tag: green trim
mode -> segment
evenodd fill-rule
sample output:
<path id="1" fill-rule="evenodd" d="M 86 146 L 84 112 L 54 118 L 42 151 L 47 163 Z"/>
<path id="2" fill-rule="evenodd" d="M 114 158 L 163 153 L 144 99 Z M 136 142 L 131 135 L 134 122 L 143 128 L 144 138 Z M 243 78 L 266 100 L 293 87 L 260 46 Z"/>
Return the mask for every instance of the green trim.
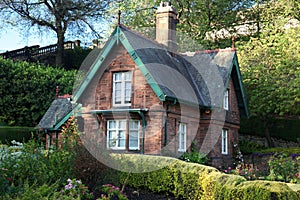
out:
<path id="1" fill-rule="evenodd" d="M 75 111 L 78 110 L 80 114 L 81 112 L 81 104 L 77 104 L 69 113 L 56 124 L 54 128 L 48 129 L 49 130 L 58 130 L 73 114 L 74 116 Z"/>
<path id="2" fill-rule="evenodd" d="M 91 81 L 98 70 L 101 66 L 103 62 L 104 61 L 114 45 L 118 39 L 117 34 L 118 36 L 118 31 L 119 27 L 117 27 L 114 31 L 112 35 L 109 40 L 109 41 L 106 42 L 106 44 L 94 62 L 92 66 L 89 70 L 84 80 L 83 81 L 76 90 L 73 95 L 73 99 L 72 97 L 73 102 L 77 102 L 77 101 L 80 97 L 88 85 Z"/>
<path id="3" fill-rule="evenodd" d="M 239 67 L 238 61 L 236 53 L 234 54 L 233 63 L 236 67 L 237 74 L 238 78 L 238 80 L 240 87 L 242 98 L 243 103 L 246 117 L 249 118 L 250 116 L 249 108 L 248 107 L 246 95 L 243 85 L 241 73 Z"/>
<path id="4" fill-rule="evenodd" d="M 165 101 L 166 100 L 166 96 L 161 89 L 158 84 L 150 73 L 147 69 L 142 61 L 134 49 L 129 42 L 124 33 L 120 28 L 120 40 L 123 45 L 135 63 L 139 68 L 144 76 L 146 80 L 153 90 L 157 96 L 161 101 Z"/>

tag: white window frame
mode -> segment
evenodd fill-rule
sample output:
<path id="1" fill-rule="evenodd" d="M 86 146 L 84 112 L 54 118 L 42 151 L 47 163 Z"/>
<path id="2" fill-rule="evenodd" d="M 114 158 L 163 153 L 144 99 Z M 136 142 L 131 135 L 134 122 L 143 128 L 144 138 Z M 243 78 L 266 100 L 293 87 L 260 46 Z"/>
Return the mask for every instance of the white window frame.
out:
<path id="1" fill-rule="evenodd" d="M 126 120 L 122 119 L 120 120 L 108 120 L 107 123 L 107 147 L 108 149 L 119 150 L 126 150 L 127 144 L 127 128 L 129 129 L 128 132 L 129 150 L 139 150 L 140 148 L 140 121 L 138 120 Z M 131 136 L 133 136 L 134 132 L 138 137 L 137 140 L 137 146 L 130 146 Z M 125 140 L 124 146 L 119 146 L 120 142 L 120 137 L 119 139 L 120 133 L 121 131 L 125 132 L 125 137 L 122 139 Z M 115 142 L 115 146 L 111 146 L 111 137 L 111 133 L 114 132 L 115 132 L 116 138 L 114 138 Z M 122 128 L 119 126 L 121 122 L 125 123 L 125 128 Z M 109 127 L 110 123 L 113 123 L 111 122 L 115 122 L 115 127 Z M 131 124 L 132 123 L 137 123 L 137 125 L 136 127 L 132 127 Z"/>
<path id="2" fill-rule="evenodd" d="M 223 108 L 226 110 L 229 110 L 229 89 L 226 89 L 225 93 L 224 94 L 223 104 Z"/>
<path id="3" fill-rule="evenodd" d="M 130 106 L 131 104 L 131 97 L 132 77 L 132 73 L 131 71 L 128 71 L 124 72 L 117 72 L 113 73 L 113 87 L 112 100 L 113 106 Z M 117 92 L 116 93 L 117 86 L 115 86 L 119 83 L 120 85 L 120 97 L 119 97 L 121 101 L 120 102 L 116 102 L 116 98 Z M 126 101 L 126 94 L 127 92 L 130 96 L 129 97 L 129 101 Z M 116 76 L 119 75 L 120 75 L 120 80 L 116 80 Z M 126 90 L 126 85 L 129 84 L 129 89 L 127 88 Z"/>
<path id="4" fill-rule="evenodd" d="M 128 147 L 129 145 L 129 150 L 139 150 L 140 148 L 140 121 L 138 120 L 129 120 L 129 140 L 128 140 L 129 142 Z M 133 136 L 133 133 L 136 133 L 137 137 L 137 141 L 137 146 L 131 146 L 131 142 L 130 142 L 132 137 L 136 137 L 136 136 Z M 131 123 L 137 123 L 137 127 L 131 127 Z"/>
<path id="5" fill-rule="evenodd" d="M 108 120 L 107 123 L 107 147 L 108 149 L 121 150 L 125 150 L 126 148 L 126 120 Z M 123 131 L 125 135 L 124 139 L 123 140 L 125 139 L 125 145 L 123 146 L 119 146 L 120 140 L 120 132 Z M 122 128 L 118 125 L 123 122 L 125 122 L 125 128 Z M 113 123 L 111 122 L 115 122 L 115 127 L 110 128 L 110 123 Z M 115 134 L 114 138 L 111 137 L 111 133 L 112 133 L 115 132 Z M 112 144 L 110 143 L 115 142 L 115 145 L 113 146 L 110 145 Z M 111 141 L 111 140 L 115 140 L 115 141 Z"/>
<path id="6" fill-rule="evenodd" d="M 179 123 L 178 126 L 178 151 L 181 152 L 185 152 L 186 150 L 186 144 L 187 128 L 187 124 L 183 123 Z M 183 142 L 183 146 L 182 144 Z"/>
<path id="7" fill-rule="evenodd" d="M 227 155 L 228 153 L 228 129 L 222 129 L 222 137 L 221 135 L 222 144 L 221 146 L 222 150 L 221 150 L 223 155 Z"/>

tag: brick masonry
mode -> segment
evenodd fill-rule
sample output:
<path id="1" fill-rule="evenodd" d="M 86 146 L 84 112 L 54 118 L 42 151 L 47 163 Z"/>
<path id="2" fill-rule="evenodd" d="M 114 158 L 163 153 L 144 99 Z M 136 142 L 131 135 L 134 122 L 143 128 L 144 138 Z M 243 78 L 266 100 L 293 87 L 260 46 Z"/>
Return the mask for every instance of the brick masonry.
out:
<path id="1" fill-rule="evenodd" d="M 106 146 L 106 126 L 107 120 L 115 118 L 124 119 L 128 119 L 132 118 L 141 120 L 140 116 L 136 114 L 124 114 L 120 115 L 112 114 L 101 114 L 96 117 L 88 114 L 88 110 L 106 110 L 115 109 L 112 105 L 112 78 L 114 72 L 125 71 L 132 71 L 132 85 L 131 104 L 130 108 L 146 108 L 150 110 L 145 114 L 147 125 L 144 130 L 144 147 L 142 147 L 142 136 L 140 140 L 140 150 L 143 149 L 145 154 L 167 155 L 172 156 L 178 156 L 178 138 L 177 131 L 179 122 L 187 123 L 187 151 L 190 151 L 190 146 L 193 141 L 198 150 L 207 153 L 211 160 L 211 164 L 216 167 L 230 166 L 232 162 L 233 144 L 238 142 L 238 133 L 240 120 L 236 97 L 232 80 L 230 80 L 228 88 L 229 90 L 229 104 L 230 110 L 225 112 L 221 111 L 200 110 L 188 105 L 165 101 L 165 102 L 160 101 L 144 77 L 142 73 L 132 60 L 130 56 L 124 48 L 120 47 L 117 52 L 108 63 L 100 79 L 93 82 L 97 85 L 88 91 L 92 94 L 87 96 L 88 99 L 83 107 L 83 115 L 85 128 L 84 131 L 87 137 L 96 137 L 93 139 Z M 223 127 L 228 129 L 228 155 L 221 155 L 221 135 Z M 100 133 L 95 136 L 89 135 L 89 132 Z"/>

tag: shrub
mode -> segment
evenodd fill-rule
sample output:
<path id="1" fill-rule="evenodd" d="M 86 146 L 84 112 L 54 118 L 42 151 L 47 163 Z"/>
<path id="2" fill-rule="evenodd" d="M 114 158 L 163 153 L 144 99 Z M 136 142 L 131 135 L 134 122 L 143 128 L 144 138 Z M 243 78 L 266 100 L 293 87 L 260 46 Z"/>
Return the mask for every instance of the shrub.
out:
<path id="1" fill-rule="evenodd" d="M 294 159 L 290 156 L 288 154 L 276 153 L 270 158 L 269 162 L 270 170 L 270 174 L 268 178 L 272 180 L 278 180 L 288 182 L 300 182 L 299 174 L 300 170 L 300 159 L 299 155 L 298 157 Z"/>
<path id="2" fill-rule="evenodd" d="M 115 186 L 111 184 L 106 184 L 102 186 L 102 192 L 103 190 L 104 194 L 102 194 L 100 199 L 98 200 L 106 200 L 115 199 L 122 200 L 126 200 L 128 199 L 124 193 L 123 195 L 123 193 L 120 189 L 120 188 Z"/>
<path id="3" fill-rule="evenodd" d="M 76 72 L 75 70 L 67 71 L 63 69 L 55 68 L 48 66 L 18 61 L 14 62 L 8 59 L 4 60 L 0 58 L 0 92 L 1 96 L 0 103 L 0 121 L 10 126 L 28 126 L 32 127 L 36 126 L 48 108 L 55 97 L 55 87 L 59 85 L 61 94 L 66 94 L 72 92 Z"/>
<path id="4" fill-rule="evenodd" d="M 261 145 L 257 143 L 246 140 L 239 140 L 239 145 L 240 151 L 244 154 L 249 154 L 257 152 L 262 152 L 260 151 L 266 148 L 264 145 Z"/>
<path id="5" fill-rule="evenodd" d="M 195 163 L 202 164 L 207 164 L 209 160 L 206 154 L 202 153 L 197 151 L 194 143 L 193 142 L 191 146 L 191 151 L 189 152 L 182 153 L 184 154 L 178 159 L 184 160 L 183 161 Z"/>
<path id="6" fill-rule="evenodd" d="M 188 163 L 176 159 L 157 156 L 129 155 L 123 155 L 122 158 L 125 164 L 125 160 L 130 161 L 134 168 L 137 167 L 147 168 L 147 165 L 152 165 L 155 163 L 170 163 L 162 169 L 145 173 L 127 173 L 123 172 L 119 174 L 121 182 L 128 181 L 128 185 L 134 188 L 143 188 L 154 192 L 169 193 L 180 199 L 235 199 L 257 199 L 261 200 L 278 199 L 299 199 L 299 195 L 288 187 L 285 183 L 266 181 L 246 181 L 246 179 L 240 176 L 231 174 L 225 174 L 212 167 L 202 165 L 194 163 Z"/>

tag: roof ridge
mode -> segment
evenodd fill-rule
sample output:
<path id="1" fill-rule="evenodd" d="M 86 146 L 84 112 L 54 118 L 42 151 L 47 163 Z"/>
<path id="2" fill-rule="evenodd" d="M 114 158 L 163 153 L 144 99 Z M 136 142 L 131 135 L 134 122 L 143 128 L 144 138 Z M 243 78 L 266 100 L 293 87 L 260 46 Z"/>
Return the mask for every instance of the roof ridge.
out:
<path id="1" fill-rule="evenodd" d="M 123 25 L 125 24 L 120 24 L 120 28 L 121 27 L 127 30 L 128 31 L 133 32 L 131 33 L 135 34 L 140 37 L 154 43 L 159 46 L 165 48 L 167 50 L 166 46 L 165 46 L 162 44 L 158 42 L 154 39 L 152 39 L 148 37 L 140 32 L 132 29 L 130 27 Z"/>

